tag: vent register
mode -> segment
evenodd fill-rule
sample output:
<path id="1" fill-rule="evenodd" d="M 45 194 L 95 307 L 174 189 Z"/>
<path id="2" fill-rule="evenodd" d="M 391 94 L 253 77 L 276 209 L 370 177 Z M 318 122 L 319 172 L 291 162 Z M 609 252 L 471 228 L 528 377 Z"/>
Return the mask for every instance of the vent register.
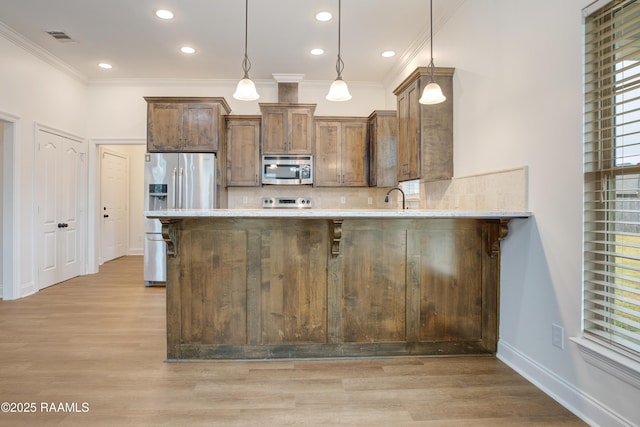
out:
<path id="1" fill-rule="evenodd" d="M 63 31 L 47 31 L 46 33 L 56 40 L 63 43 L 68 42 L 74 42 L 74 40 L 67 34 Z"/>

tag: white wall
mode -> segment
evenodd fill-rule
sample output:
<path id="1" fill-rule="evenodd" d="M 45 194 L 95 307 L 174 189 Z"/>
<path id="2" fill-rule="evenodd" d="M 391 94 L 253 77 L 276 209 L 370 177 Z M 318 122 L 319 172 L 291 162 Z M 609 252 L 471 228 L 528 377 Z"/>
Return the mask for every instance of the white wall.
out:
<path id="1" fill-rule="evenodd" d="M 454 168 L 456 177 L 528 165 L 529 173 L 529 206 L 534 215 L 531 219 L 511 221 L 509 234 L 502 246 L 500 332 L 499 356 L 592 423 L 605 426 L 633 424 L 640 425 L 640 391 L 586 363 L 568 337 L 580 336 L 581 330 L 582 252 L 582 82 L 582 10 L 591 0 L 543 0 L 534 2 L 521 0 L 466 0 L 451 19 L 441 25 L 434 35 L 434 59 L 436 66 L 455 66 L 454 87 Z M 565 350 L 551 346 L 551 326 L 555 323 L 565 328 Z M 417 65 L 428 65 L 428 50 L 390 86 L 390 90 Z"/>
<path id="2" fill-rule="evenodd" d="M 126 139 L 146 138 L 146 107 L 145 96 L 208 96 L 225 98 L 231 109 L 231 114 L 260 114 L 259 103 L 277 102 L 277 83 L 273 81 L 257 81 L 256 85 L 261 98 L 257 101 L 248 102 L 235 100 L 232 96 L 237 81 L 223 80 L 181 81 L 115 80 L 104 80 L 90 84 L 88 94 L 88 126 L 91 138 L 122 138 Z M 385 94 L 383 86 L 354 82 L 349 85 L 354 100 L 343 103 L 327 102 L 325 97 L 331 82 L 303 82 L 299 84 L 298 102 L 303 103 L 316 104 L 316 115 L 367 116 L 375 109 L 395 109 L 395 103 L 389 106 L 385 102 Z"/>
<path id="3" fill-rule="evenodd" d="M 16 291 L 15 298 L 35 291 L 35 267 L 34 232 L 35 210 L 33 205 L 34 183 L 34 137 L 36 124 L 44 125 L 49 128 L 83 137 L 86 133 L 86 87 L 84 83 L 59 68 L 41 60 L 9 39 L 7 30 L 0 33 L 0 49 L 3 65 L 0 69 L 0 113 L 16 117 L 16 128 L 14 132 L 18 139 L 15 144 L 14 158 L 20 159 L 15 178 L 16 193 L 14 202 L 15 224 L 19 238 L 15 245 L 16 250 L 14 254 L 18 259 L 17 271 L 13 274 L 18 283 L 10 284 Z M 5 283 L 4 292 L 6 297 L 8 284 Z"/>

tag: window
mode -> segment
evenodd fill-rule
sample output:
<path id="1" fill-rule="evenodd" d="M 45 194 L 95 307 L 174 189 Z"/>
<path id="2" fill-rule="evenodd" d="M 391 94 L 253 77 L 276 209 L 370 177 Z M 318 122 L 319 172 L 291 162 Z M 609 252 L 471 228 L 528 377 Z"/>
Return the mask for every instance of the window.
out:
<path id="1" fill-rule="evenodd" d="M 640 2 L 636 0 L 613 0 L 585 17 L 585 69 L 584 178 L 584 260 L 584 337 L 636 362 L 640 362 L 640 43 Z"/>

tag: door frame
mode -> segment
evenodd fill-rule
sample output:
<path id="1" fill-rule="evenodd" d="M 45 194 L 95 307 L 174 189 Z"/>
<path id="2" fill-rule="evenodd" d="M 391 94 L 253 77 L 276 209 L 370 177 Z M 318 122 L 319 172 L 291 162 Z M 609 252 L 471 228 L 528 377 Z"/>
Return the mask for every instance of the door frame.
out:
<path id="1" fill-rule="evenodd" d="M 20 117 L 0 111 L 0 119 L 4 124 L 3 145 L 2 184 L 3 188 L 2 215 L 2 225 L 3 229 L 2 248 L 3 263 L 2 270 L 2 283 L 3 289 L 2 298 L 7 301 L 22 297 L 19 256 L 21 249 L 19 233 L 21 227 L 19 209 L 21 205 L 20 193 L 20 151 L 17 147 L 20 140 L 20 132 L 21 126 Z"/>
<path id="2" fill-rule="evenodd" d="M 94 138 L 89 140 L 88 155 L 89 158 L 88 165 L 89 172 L 88 177 L 88 211 L 87 220 L 88 224 L 87 233 L 87 241 L 91 243 L 87 247 L 87 274 L 93 274 L 98 272 L 101 258 L 101 223 L 98 219 L 100 214 L 100 203 L 101 199 L 100 184 L 100 166 L 99 145 L 146 145 L 146 138 Z"/>

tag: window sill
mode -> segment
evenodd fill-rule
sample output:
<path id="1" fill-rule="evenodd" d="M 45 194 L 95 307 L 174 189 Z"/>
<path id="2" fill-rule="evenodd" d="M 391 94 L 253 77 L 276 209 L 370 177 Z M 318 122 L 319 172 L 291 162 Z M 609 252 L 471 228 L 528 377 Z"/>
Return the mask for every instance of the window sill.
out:
<path id="1" fill-rule="evenodd" d="M 576 343 L 582 355 L 586 362 L 594 366 L 639 389 L 640 389 L 640 362 L 624 354 L 609 347 L 592 340 L 582 337 L 574 337 L 570 340 Z"/>

